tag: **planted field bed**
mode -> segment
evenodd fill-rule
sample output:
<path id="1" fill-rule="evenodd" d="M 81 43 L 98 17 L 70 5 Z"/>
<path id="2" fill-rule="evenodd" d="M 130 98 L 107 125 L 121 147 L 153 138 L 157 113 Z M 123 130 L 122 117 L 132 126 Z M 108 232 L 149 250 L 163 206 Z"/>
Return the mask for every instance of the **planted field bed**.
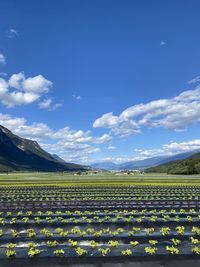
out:
<path id="1" fill-rule="evenodd" d="M 186 183 L 180 187 L 179 183 L 162 185 L 153 183 L 142 182 L 138 185 L 131 183 L 123 186 L 120 182 L 117 186 L 112 183 L 94 185 L 94 183 L 71 184 L 71 177 L 68 185 L 67 183 L 35 186 L 35 184 L 23 186 L 19 184 L 0 186 L 0 259 L 23 258 L 54 258 L 59 257 L 70 259 L 83 258 L 88 260 L 92 258 L 97 259 L 108 258 L 112 259 L 163 258 L 186 257 L 198 259 L 200 255 L 200 186 L 196 184 Z"/>
<path id="2" fill-rule="evenodd" d="M 166 188 L 154 187 L 145 188 L 141 187 L 117 188 L 108 187 L 54 188 L 36 188 L 32 187 L 20 188 L 10 188 L 1 188 L 1 213 L 0 221 L 1 229 L 0 233 L 1 249 L 0 257 L 53 257 L 57 256 L 72 257 L 78 257 L 83 256 L 87 257 L 140 256 L 163 255 L 196 255 L 200 254 L 199 242 L 200 226 L 199 196 L 200 188 L 184 187 L 170 187 Z"/>

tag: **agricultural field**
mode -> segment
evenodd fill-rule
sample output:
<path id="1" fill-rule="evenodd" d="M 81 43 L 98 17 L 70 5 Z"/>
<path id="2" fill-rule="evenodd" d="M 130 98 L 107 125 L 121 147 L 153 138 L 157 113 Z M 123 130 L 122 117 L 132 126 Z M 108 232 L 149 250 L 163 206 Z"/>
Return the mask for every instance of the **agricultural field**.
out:
<path id="1" fill-rule="evenodd" d="M 0 175 L 0 260 L 1 266 L 19 266 L 23 261 L 25 266 L 46 266 L 44 261 L 48 259 L 52 262 L 69 264 L 55 266 L 112 266 L 119 266 L 137 266 L 134 262 L 143 266 L 180 266 L 178 265 L 167 265 L 169 261 L 183 260 L 182 267 L 189 260 L 193 260 L 193 266 L 199 266 L 200 252 L 200 176 L 168 176 L 163 174 L 135 175 L 123 175 L 105 174 L 74 176 L 70 174 L 57 173 L 51 174 L 45 173 L 16 174 Z M 42 265 L 35 265 L 36 258 Z M 101 265 L 106 261 L 108 265 Z"/>

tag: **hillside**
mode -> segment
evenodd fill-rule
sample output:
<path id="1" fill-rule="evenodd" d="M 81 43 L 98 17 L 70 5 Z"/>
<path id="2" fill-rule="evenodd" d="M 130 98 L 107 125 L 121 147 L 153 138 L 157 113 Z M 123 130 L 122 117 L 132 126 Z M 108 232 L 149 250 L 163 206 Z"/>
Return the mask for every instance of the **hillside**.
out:
<path id="1" fill-rule="evenodd" d="M 173 174 L 200 174 L 200 154 L 199 152 L 191 156 L 186 159 L 182 160 L 178 160 L 166 163 L 155 167 L 149 168 L 145 171 L 148 172 L 155 172 Z"/>
<path id="2" fill-rule="evenodd" d="M 141 169 L 147 168 L 147 167 L 159 165 L 161 161 L 165 160 L 169 157 L 165 156 L 157 156 L 159 157 L 154 157 L 141 160 L 126 162 L 118 166 L 118 169 L 122 170 L 126 170 Z"/>
<path id="3" fill-rule="evenodd" d="M 65 163 L 67 162 L 56 154 L 52 154 L 53 158 L 58 161 L 64 163 Z"/>
<path id="4" fill-rule="evenodd" d="M 27 139 L 22 138 L 14 134 L 6 128 L 0 125 L 0 171 L 70 171 L 83 169 L 83 167 L 79 165 L 71 163 L 63 163 L 57 160 L 50 154 L 41 148 L 37 142 Z"/>

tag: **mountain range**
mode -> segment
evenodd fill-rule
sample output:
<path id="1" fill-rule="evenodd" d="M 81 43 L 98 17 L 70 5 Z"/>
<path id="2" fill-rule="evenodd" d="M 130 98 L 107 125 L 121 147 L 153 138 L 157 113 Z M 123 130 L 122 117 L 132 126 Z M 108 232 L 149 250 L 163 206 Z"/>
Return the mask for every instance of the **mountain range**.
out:
<path id="1" fill-rule="evenodd" d="M 92 164 L 91 167 L 96 169 L 113 170 L 136 170 L 145 169 L 151 167 L 153 167 L 178 160 L 182 160 L 187 158 L 197 153 L 197 150 L 196 150 L 188 152 L 182 153 L 170 156 L 160 156 L 139 160 L 131 161 L 119 164 L 113 163 L 115 162 L 107 161 L 101 162 Z"/>
<path id="2" fill-rule="evenodd" d="M 6 128 L 0 125 L 0 171 L 49 171 L 47 172 L 54 171 L 71 171 L 82 170 L 85 168 L 82 166 L 77 164 L 69 163 L 64 162 L 61 158 L 55 157 L 55 155 L 52 155 L 41 148 L 39 144 L 35 141 L 19 137 Z"/>

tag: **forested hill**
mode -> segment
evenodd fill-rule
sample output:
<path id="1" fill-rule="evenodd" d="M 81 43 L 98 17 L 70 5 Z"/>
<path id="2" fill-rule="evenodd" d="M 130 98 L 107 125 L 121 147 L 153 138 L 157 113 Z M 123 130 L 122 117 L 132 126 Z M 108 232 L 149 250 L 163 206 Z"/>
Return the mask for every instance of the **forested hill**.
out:
<path id="1" fill-rule="evenodd" d="M 192 156 L 186 159 L 182 160 L 174 161 L 154 167 L 146 169 L 146 172 L 155 172 L 173 174 L 200 174 L 200 153 L 197 153 Z"/>

